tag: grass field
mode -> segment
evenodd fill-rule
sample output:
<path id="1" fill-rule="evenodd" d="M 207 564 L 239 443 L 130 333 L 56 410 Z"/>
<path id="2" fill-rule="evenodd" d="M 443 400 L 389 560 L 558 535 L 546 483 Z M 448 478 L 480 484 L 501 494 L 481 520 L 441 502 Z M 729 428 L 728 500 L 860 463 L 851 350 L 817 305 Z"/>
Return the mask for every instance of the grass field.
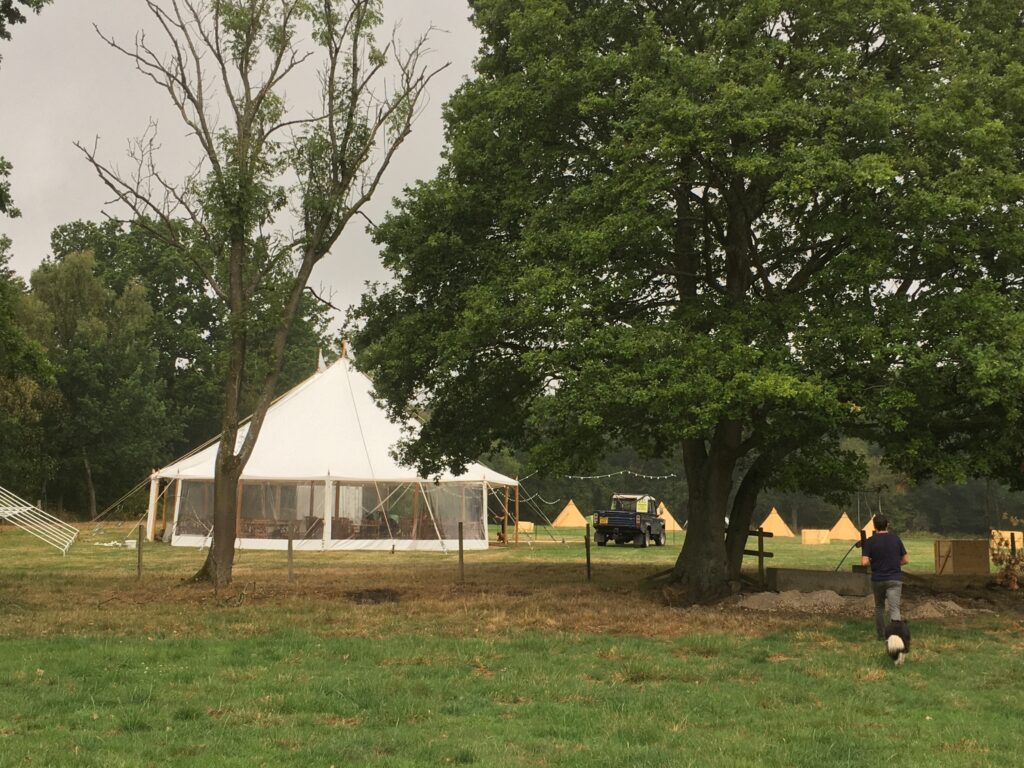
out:
<path id="1" fill-rule="evenodd" d="M 434 766 L 857 766 L 883 763 L 916 766 L 1016 765 L 1019 761 L 1024 622 L 1019 608 L 916 623 L 912 660 L 894 669 L 875 640 L 869 618 L 752 613 L 733 607 L 674 609 L 644 577 L 671 565 L 681 542 L 660 549 L 594 548 L 594 582 L 586 583 L 582 542 L 468 552 L 466 584 L 459 583 L 456 556 L 435 554 L 299 553 L 294 584 L 287 583 L 284 553 L 241 553 L 232 589 L 221 593 L 181 583 L 202 562 L 200 553 L 160 546 L 146 548 L 144 580 L 135 581 L 135 552 L 93 545 L 126 537 L 127 531 L 90 531 L 66 558 L 6 527 L 0 533 L 0 766 Z M 834 568 L 849 545 L 810 547 L 774 540 L 775 565 Z M 931 571 L 931 539 L 908 540 L 913 568 Z"/>

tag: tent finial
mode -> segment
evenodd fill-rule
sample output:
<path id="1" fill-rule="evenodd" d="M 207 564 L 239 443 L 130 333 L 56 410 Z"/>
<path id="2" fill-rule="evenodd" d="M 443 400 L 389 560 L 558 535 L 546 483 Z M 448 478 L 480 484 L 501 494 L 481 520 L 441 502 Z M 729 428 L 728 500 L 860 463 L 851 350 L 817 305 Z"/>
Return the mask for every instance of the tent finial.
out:
<path id="1" fill-rule="evenodd" d="M 347 338 L 342 338 L 341 343 L 341 357 L 348 360 L 348 342 Z"/>

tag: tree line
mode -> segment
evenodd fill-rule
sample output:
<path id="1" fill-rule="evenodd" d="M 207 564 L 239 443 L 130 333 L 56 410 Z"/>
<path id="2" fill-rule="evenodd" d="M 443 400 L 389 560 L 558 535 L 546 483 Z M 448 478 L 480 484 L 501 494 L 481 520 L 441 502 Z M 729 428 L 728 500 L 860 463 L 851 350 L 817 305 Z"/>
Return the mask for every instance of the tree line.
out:
<path id="1" fill-rule="evenodd" d="M 225 308 L 209 293 L 195 260 L 150 234 L 145 226 L 79 221 L 56 227 L 51 238 L 52 252 L 25 282 L 7 267 L 11 254 L 10 240 L 0 239 L 0 433 L 0 479 L 14 492 L 74 517 L 90 518 L 148 476 L 150 471 L 218 434 L 225 340 Z M 277 394 L 314 373 L 319 351 L 329 358 L 338 346 L 326 305 L 306 292 L 289 343 Z M 257 313 L 250 338 L 253 357 L 247 376 L 261 376 L 258 364 L 271 338 L 271 318 Z M 251 393 L 242 410 L 254 407 Z M 280 283 L 284 274 L 269 276 Z"/>
<path id="2" fill-rule="evenodd" d="M 844 442 L 865 461 L 865 473 L 854 491 L 817 495 L 790 488 L 766 488 L 759 498 L 750 521 L 755 528 L 775 507 L 791 529 L 830 528 L 845 511 L 859 528 L 868 522 L 873 514 L 882 512 L 890 519 L 894 530 L 942 535 L 986 536 L 989 530 L 1012 527 L 1012 519 L 1024 519 L 1024 494 L 995 479 L 975 477 L 956 482 L 941 482 L 933 479 L 917 480 L 886 467 L 879 447 L 851 438 Z M 488 460 L 507 475 L 522 477 L 520 519 L 543 524 L 553 520 L 571 498 L 585 515 L 606 507 L 612 493 L 648 493 L 663 501 L 680 524 L 687 523 L 687 485 L 676 458 L 644 458 L 628 446 L 611 450 L 585 473 L 572 475 L 533 472 L 527 455 L 494 455 Z"/>

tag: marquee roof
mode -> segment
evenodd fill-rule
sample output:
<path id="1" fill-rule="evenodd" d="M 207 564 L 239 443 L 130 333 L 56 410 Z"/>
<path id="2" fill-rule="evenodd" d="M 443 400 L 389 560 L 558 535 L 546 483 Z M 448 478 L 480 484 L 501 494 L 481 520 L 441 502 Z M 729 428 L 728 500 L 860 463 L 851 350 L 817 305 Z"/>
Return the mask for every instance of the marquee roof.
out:
<path id="1" fill-rule="evenodd" d="M 398 482 L 433 482 L 434 478 L 421 479 L 415 469 L 398 463 L 390 452 L 403 436 L 403 426 L 389 420 L 383 408 L 375 402 L 371 380 L 352 367 L 349 358 L 343 357 L 284 394 L 268 409 L 257 443 L 242 475 L 243 480 L 290 481 L 316 480 Z M 213 479 L 218 442 L 213 443 L 161 469 L 158 474 L 162 479 Z M 472 463 L 458 476 L 445 472 L 437 479 L 442 482 L 486 482 L 493 485 L 516 485 L 516 481 L 481 464 Z M 247 423 L 239 429 L 237 445 L 241 445 L 249 429 Z"/>

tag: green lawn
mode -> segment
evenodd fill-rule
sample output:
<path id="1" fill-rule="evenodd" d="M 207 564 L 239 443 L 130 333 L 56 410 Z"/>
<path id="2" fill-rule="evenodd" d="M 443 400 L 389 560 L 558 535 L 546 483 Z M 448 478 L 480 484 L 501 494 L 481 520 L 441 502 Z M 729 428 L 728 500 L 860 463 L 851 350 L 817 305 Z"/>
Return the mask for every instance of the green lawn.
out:
<path id="1" fill-rule="evenodd" d="M 134 552 L 92 545 L 115 537 L 112 532 L 84 538 L 66 559 L 5 528 L 0 536 L 0 766 L 432 766 L 436 765 L 527 766 L 954 766 L 1018 765 L 1021 680 L 1024 676 L 1020 614 L 975 613 L 966 618 L 916 622 L 913 657 L 904 668 L 894 669 L 871 636 L 869 619 L 763 615 L 719 608 L 673 609 L 641 577 L 671 564 L 677 549 L 595 548 L 595 580 L 588 585 L 582 575 L 583 545 L 522 547 L 467 554 L 467 584 L 459 584 L 456 556 L 370 553 L 299 554 L 295 584 L 286 582 L 283 553 L 242 553 L 233 590 L 221 595 L 179 582 L 199 565 L 200 554 L 161 546 L 147 549 L 143 583 L 134 580 Z M 778 541 L 780 563 L 805 566 L 818 562 L 833 567 L 848 546 L 813 547 Z M 394 601 L 364 602 L 355 598 L 367 589 L 385 589 Z M 923 562 L 931 540 L 910 540 L 911 558 Z"/>
<path id="2" fill-rule="evenodd" d="M 773 558 L 767 561 L 767 566 L 835 570 L 842 560 L 844 570 L 860 562 L 859 549 L 850 550 L 852 542 L 834 542 L 823 545 L 802 545 L 799 538 L 774 538 L 765 538 L 765 550 L 774 554 Z M 664 563 L 664 568 L 674 563 L 684 540 L 685 533 L 668 533 L 666 546 L 640 549 L 630 545 L 621 546 L 611 543 L 604 547 L 592 547 L 592 558 L 595 563 L 601 561 L 623 562 L 633 560 Z M 565 553 L 558 547 L 578 546 L 581 556 L 585 529 L 559 529 L 538 526 L 536 534 L 528 541 L 522 536 L 519 549 L 532 547 L 535 556 L 545 556 L 557 559 L 565 558 Z M 907 570 L 925 573 L 934 573 L 934 542 L 936 537 L 918 534 L 901 536 L 907 549 L 910 560 Z M 748 556 L 745 560 L 746 565 L 756 569 L 757 558 Z M 748 548 L 756 550 L 756 538 L 748 540 Z"/>

